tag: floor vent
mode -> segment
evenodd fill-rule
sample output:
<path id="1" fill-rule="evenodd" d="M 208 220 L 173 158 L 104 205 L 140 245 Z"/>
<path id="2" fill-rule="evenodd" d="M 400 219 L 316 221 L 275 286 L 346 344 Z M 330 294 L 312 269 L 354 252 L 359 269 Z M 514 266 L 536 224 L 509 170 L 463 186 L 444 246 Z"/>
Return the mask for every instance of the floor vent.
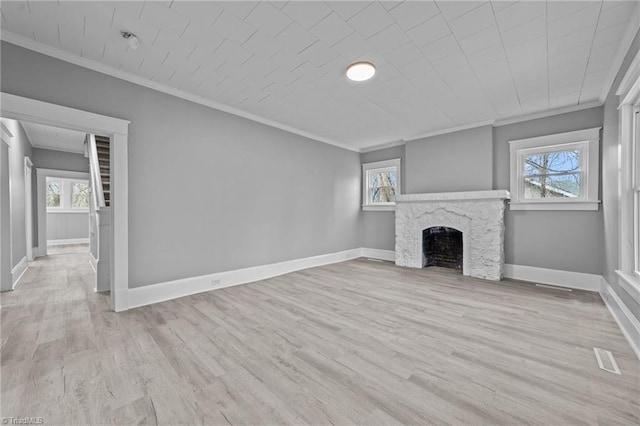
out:
<path id="1" fill-rule="evenodd" d="M 572 292 L 572 289 L 550 285 L 540 284 L 536 284 L 537 287 L 545 288 L 562 291 L 571 292 Z"/>
<path id="2" fill-rule="evenodd" d="M 600 369 L 616 374 L 621 375 L 621 373 L 615 360 L 612 353 L 610 351 L 594 347 L 593 349 Z"/>

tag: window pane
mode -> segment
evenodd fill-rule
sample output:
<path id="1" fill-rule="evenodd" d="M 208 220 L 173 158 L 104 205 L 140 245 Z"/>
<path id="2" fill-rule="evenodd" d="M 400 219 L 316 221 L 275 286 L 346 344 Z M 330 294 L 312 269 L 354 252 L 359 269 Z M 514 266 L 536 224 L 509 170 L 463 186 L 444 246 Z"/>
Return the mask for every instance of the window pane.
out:
<path id="1" fill-rule="evenodd" d="M 580 187 L 581 173 L 569 173 L 565 174 L 548 176 L 533 176 L 525 177 L 524 188 L 525 198 L 574 198 L 580 196 Z"/>
<path id="2" fill-rule="evenodd" d="M 565 151 L 526 155 L 524 163 L 524 174 L 528 176 L 535 175 L 545 175 L 559 173 L 578 172 L 580 164 L 580 150 L 569 150 Z"/>
<path id="3" fill-rule="evenodd" d="M 46 201 L 46 206 L 49 207 L 60 207 L 60 205 L 61 181 L 47 180 Z"/>
<path id="4" fill-rule="evenodd" d="M 392 196 L 396 195 L 397 179 L 397 174 L 395 170 L 387 170 L 378 172 L 374 171 L 369 173 L 369 199 L 371 203 L 385 203 L 392 202 Z"/>
<path id="5" fill-rule="evenodd" d="M 89 208 L 89 188 L 88 183 L 84 182 L 74 182 L 72 189 L 72 208 Z"/>

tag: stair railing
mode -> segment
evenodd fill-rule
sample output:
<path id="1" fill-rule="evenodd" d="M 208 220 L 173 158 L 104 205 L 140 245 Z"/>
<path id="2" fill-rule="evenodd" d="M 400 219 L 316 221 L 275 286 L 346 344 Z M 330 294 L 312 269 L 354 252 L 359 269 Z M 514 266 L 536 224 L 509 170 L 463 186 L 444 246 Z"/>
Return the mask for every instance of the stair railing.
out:
<path id="1" fill-rule="evenodd" d="M 105 202 L 104 193 L 100 171 L 95 135 L 91 134 L 88 134 L 88 144 L 90 165 L 92 190 L 92 199 L 94 203 L 94 207 L 97 209 L 102 208 L 106 206 Z"/>

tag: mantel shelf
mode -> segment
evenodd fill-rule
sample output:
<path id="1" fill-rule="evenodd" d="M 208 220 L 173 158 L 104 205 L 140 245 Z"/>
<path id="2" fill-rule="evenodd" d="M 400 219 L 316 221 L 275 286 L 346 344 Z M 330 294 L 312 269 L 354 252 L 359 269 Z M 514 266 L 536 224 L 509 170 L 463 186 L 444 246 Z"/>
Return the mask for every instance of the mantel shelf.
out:
<path id="1" fill-rule="evenodd" d="M 506 200 L 510 199 L 510 193 L 506 190 L 490 190 L 486 191 L 449 192 L 437 193 L 409 194 L 403 194 L 395 196 L 395 203 L 429 202 L 452 201 L 486 200 L 494 199 L 501 200 Z"/>

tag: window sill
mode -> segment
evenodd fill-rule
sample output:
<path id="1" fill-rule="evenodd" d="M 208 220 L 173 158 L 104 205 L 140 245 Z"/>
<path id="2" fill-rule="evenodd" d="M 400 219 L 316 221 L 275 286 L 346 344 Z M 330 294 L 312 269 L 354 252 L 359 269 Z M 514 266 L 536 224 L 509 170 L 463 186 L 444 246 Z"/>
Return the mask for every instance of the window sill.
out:
<path id="1" fill-rule="evenodd" d="M 395 211 L 395 205 L 384 205 L 376 206 L 370 205 L 361 206 L 364 211 Z"/>
<path id="2" fill-rule="evenodd" d="M 572 211 L 597 211 L 601 202 L 599 201 L 566 201 L 564 202 L 510 202 L 509 205 L 510 210 L 524 210 L 557 211 L 561 210 Z"/>

